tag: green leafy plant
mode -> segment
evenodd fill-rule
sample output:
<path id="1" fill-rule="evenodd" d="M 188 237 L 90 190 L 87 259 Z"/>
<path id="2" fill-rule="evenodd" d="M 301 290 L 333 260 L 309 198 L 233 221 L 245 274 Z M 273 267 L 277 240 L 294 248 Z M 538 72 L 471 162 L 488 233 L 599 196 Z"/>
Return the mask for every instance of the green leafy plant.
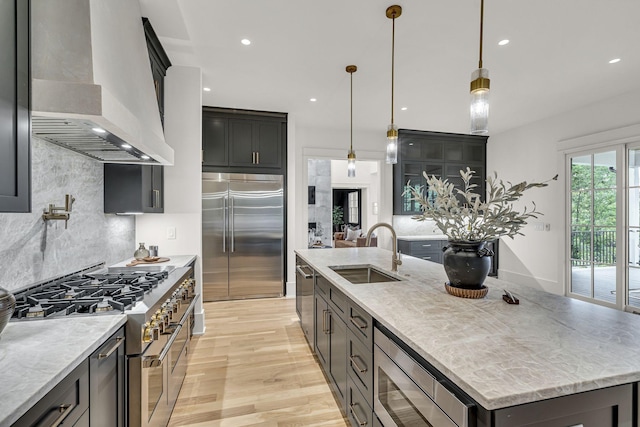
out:
<path id="1" fill-rule="evenodd" d="M 462 241 L 475 242 L 493 240 L 503 236 L 513 237 L 518 234 L 523 235 L 520 231 L 529 218 L 537 218 L 540 213 L 533 202 L 531 208 L 526 207 L 520 212 L 514 209 L 513 203 L 519 200 L 528 189 L 539 187 L 546 187 L 549 181 L 529 183 L 524 181 L 514 185 L 498 179 L 496 174 L 487 178 L 487 195 L 484 203 L 475 191 L 478 186 L 471 182 L 475 172 L 468 168 L 460 171 L 464 188 L 456 188 L 452 182 L 423 173 L 426 180 L 426 186 L 409 187 L 407 191 L 421 206 L 422 213 L 412 218 L 419 221 L 432 220 L 435 224 L 450 241 Z M 557 180 L 557 175 L 550 180 Z"/>
<path id="2" fill-rule="evenodd" d="M 343 217 L 344 217 L 343 208 L 340 206 L 334 206 L 333 209 L 332 213 L 332 217 L 333 225 L 335 226 L 339 226 L 343 224 L 344 224 Z"/>

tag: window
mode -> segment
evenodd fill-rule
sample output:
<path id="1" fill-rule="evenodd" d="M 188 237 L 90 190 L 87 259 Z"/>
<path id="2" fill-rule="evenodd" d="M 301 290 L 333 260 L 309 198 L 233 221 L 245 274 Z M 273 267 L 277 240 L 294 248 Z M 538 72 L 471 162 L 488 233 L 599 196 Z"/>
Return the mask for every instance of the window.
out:
<path id="1" fill-rule="evenodd" d="M 355 191 L 348 194 L 348 223 L 359 223 L 359 202 L 358 193 L 359 192 Z"/>

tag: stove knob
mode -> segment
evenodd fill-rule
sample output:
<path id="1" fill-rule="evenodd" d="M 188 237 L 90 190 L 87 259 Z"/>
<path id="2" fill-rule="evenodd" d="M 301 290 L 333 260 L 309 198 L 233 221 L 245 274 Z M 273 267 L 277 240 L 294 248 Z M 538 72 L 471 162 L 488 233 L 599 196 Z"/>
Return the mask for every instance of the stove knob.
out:
<path id="1" fill-rule="evenodd" d="M 145 323 L 144 325 L 143 323 L 143 334 L 142 338 L 143 342 L 148 343 L 152 341 L 153 341 L 152 328 L 150 324 L 149 323 Z"/>
<path id="2" fill-rule="evenodd" d="M 151 329 L 152 340 L 159 340 L 161 331 L 160 332 L 160 327 L 157 321 L 156 320 L 152 320 L 150 325 Z"/>

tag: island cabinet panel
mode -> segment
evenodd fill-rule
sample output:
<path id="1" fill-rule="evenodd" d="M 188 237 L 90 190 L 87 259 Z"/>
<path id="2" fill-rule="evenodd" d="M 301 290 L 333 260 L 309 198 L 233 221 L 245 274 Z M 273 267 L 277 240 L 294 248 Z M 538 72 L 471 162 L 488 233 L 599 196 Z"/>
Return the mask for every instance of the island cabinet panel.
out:
<path id="1" fill-rule="evenodd" d="M 373 383 L 373 318 L 363 309 L 348 298 L 325 278 L 316 272 L 315 277 L 315 323 L 314 328 L 316 336 L 315 347 L 317 356 L 341 408 L 354 425 L 363 425 L 359 422 L 372 423 Z"/>
<path id="2" fill-rule="evenodd" d="M 31 212 L 30 167 L 30 115 L 29 110 L 30 88 L 29 61 L 29 1 L 8 0 L 0 3 L 0 50 L 4 58 L 0 63 L 0 212 Z"/>
<path id="3" fill-rule="evenodd" d="M 125 426 L 125 415 L 126 377 L 125 368 L 126 364 L 125 357 L 125 332 L 123 327 L 116 333 L 102 346 L 91 355 L 89 359 L 90 376 L 89 380 L 90 394 L 90 425 L 95 426 L 105 425 L 103 426 L 121 427 Z"/>
<path id="4" fill-rule="evenodd" d="M 202 126 L 202 163 L 203 171 L 210 172 L 245 173 L 267 173 L 286 174 L 286 149 L 287 115 L 283 113 L 262 112 L 209 107 L 203 107 Z"/>
<path id="5" fill-rule="evenodd" d="M 399 146 L 398 162 L 394 167 L 394 194 L 393 198 L 394 214 L 399 215 L 411 215 L 420 213 L 420 206 L 407 191 L 410 188 L 421 187 L 423 192 L 427 190 L 425 186 L 426 182 L 423 176 L 423 171 L 429 176 L 448 179 L 460 188 L 462 183 L 459 171 L 464 170 L 468 167 L 476 172 L 473 182 L 478 185 L 477 191 L 483 198 L 485 194 L 486 154 L 486 142 L 488 137 L 481 136 L 400 129 L 398 142 Z"/>
<path id="6" fill-rule="evenodd" d="M 518 426 L 539 427 L 562 427 L 571 426 L 594 427 L 633 427 L 633 384 L 618 386 L 531 403 L 495 411 L 494 418 L 494 427 L 514 427 Z"/>

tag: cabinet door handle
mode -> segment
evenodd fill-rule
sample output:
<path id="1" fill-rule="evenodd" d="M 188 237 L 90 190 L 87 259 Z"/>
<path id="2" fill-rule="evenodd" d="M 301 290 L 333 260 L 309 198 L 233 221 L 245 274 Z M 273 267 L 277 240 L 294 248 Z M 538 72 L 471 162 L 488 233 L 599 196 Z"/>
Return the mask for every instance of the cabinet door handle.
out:
<path id="1" fill-rule="evenodd" d="M 255 164 L 256 162 L 256 156 L 255 154 L 257 153 L 253 152 L 252 153 L 252 164 Z"/>
<path id="2" fill-rule="evenodd" d="M 362 422 L 357 415 L 354 408 L 355 408 L 355 404 L 351 403 L 350 406 L 350 411 L 354 418 L 358 426 L 366 426 L 367 424 L 367 422 L 366 421 Z"/>
<path id="3" fill-rule="evenodd" d="M 159 207 L 160 203 L 159 204 L 160 196 L 160 190 L 152 190 L 153 192 L 153 200 L 152 207 L 155 208 Z"/>
<path id="4" fill-rule="evenodd" d="M 322 317 L 323 315 L 322 324 L 322 332 L 326 334 L 327 333 L 326 322 L 326 314 L 327 310 L 323 310 L 323 312 Z"/>
<path id="5" fill-rule="evenodd" d="M 361 329 L 366 329 L 368 328 L 368 324 L 360 319 L 361 318 L 357 317 L 350 316 L 350 320 L 352 324 Z"/>
<path id="6" fill-rule="evenodd" d="M 115 337 L 115 344 L 105 353 L 99 353 L 97 357 L 99 360 L 107 358 L 112 354 L 122 345 L 124 341 L 124 337 Z"/>
<path id="7" fill-rule="evenodd" d="M 259 152 L 256 152 L 256 164 L 260 164 Z"/>
<path id="8" fill-rule="evenodd" d="M 51 427 L 57 427 L 61 425 L 62 423 L 73 410 L 76 406 L 73 404 L 63 404 L 58 407 L 54 409 L 58 411 L 59 411 L 60 415 L 55 419 L 51 425 Z"/>
<path id="9" fill-rule="evenodd" d="M 360 373 L 364 373 L 368 370 L 365 366 L 365 368 L 360 367 L 356 360 L 356 358 L 360 358 L 359 356 L 355 355 L 350 355 L 350 359 L 352 366 L 354 366 Z"/>

